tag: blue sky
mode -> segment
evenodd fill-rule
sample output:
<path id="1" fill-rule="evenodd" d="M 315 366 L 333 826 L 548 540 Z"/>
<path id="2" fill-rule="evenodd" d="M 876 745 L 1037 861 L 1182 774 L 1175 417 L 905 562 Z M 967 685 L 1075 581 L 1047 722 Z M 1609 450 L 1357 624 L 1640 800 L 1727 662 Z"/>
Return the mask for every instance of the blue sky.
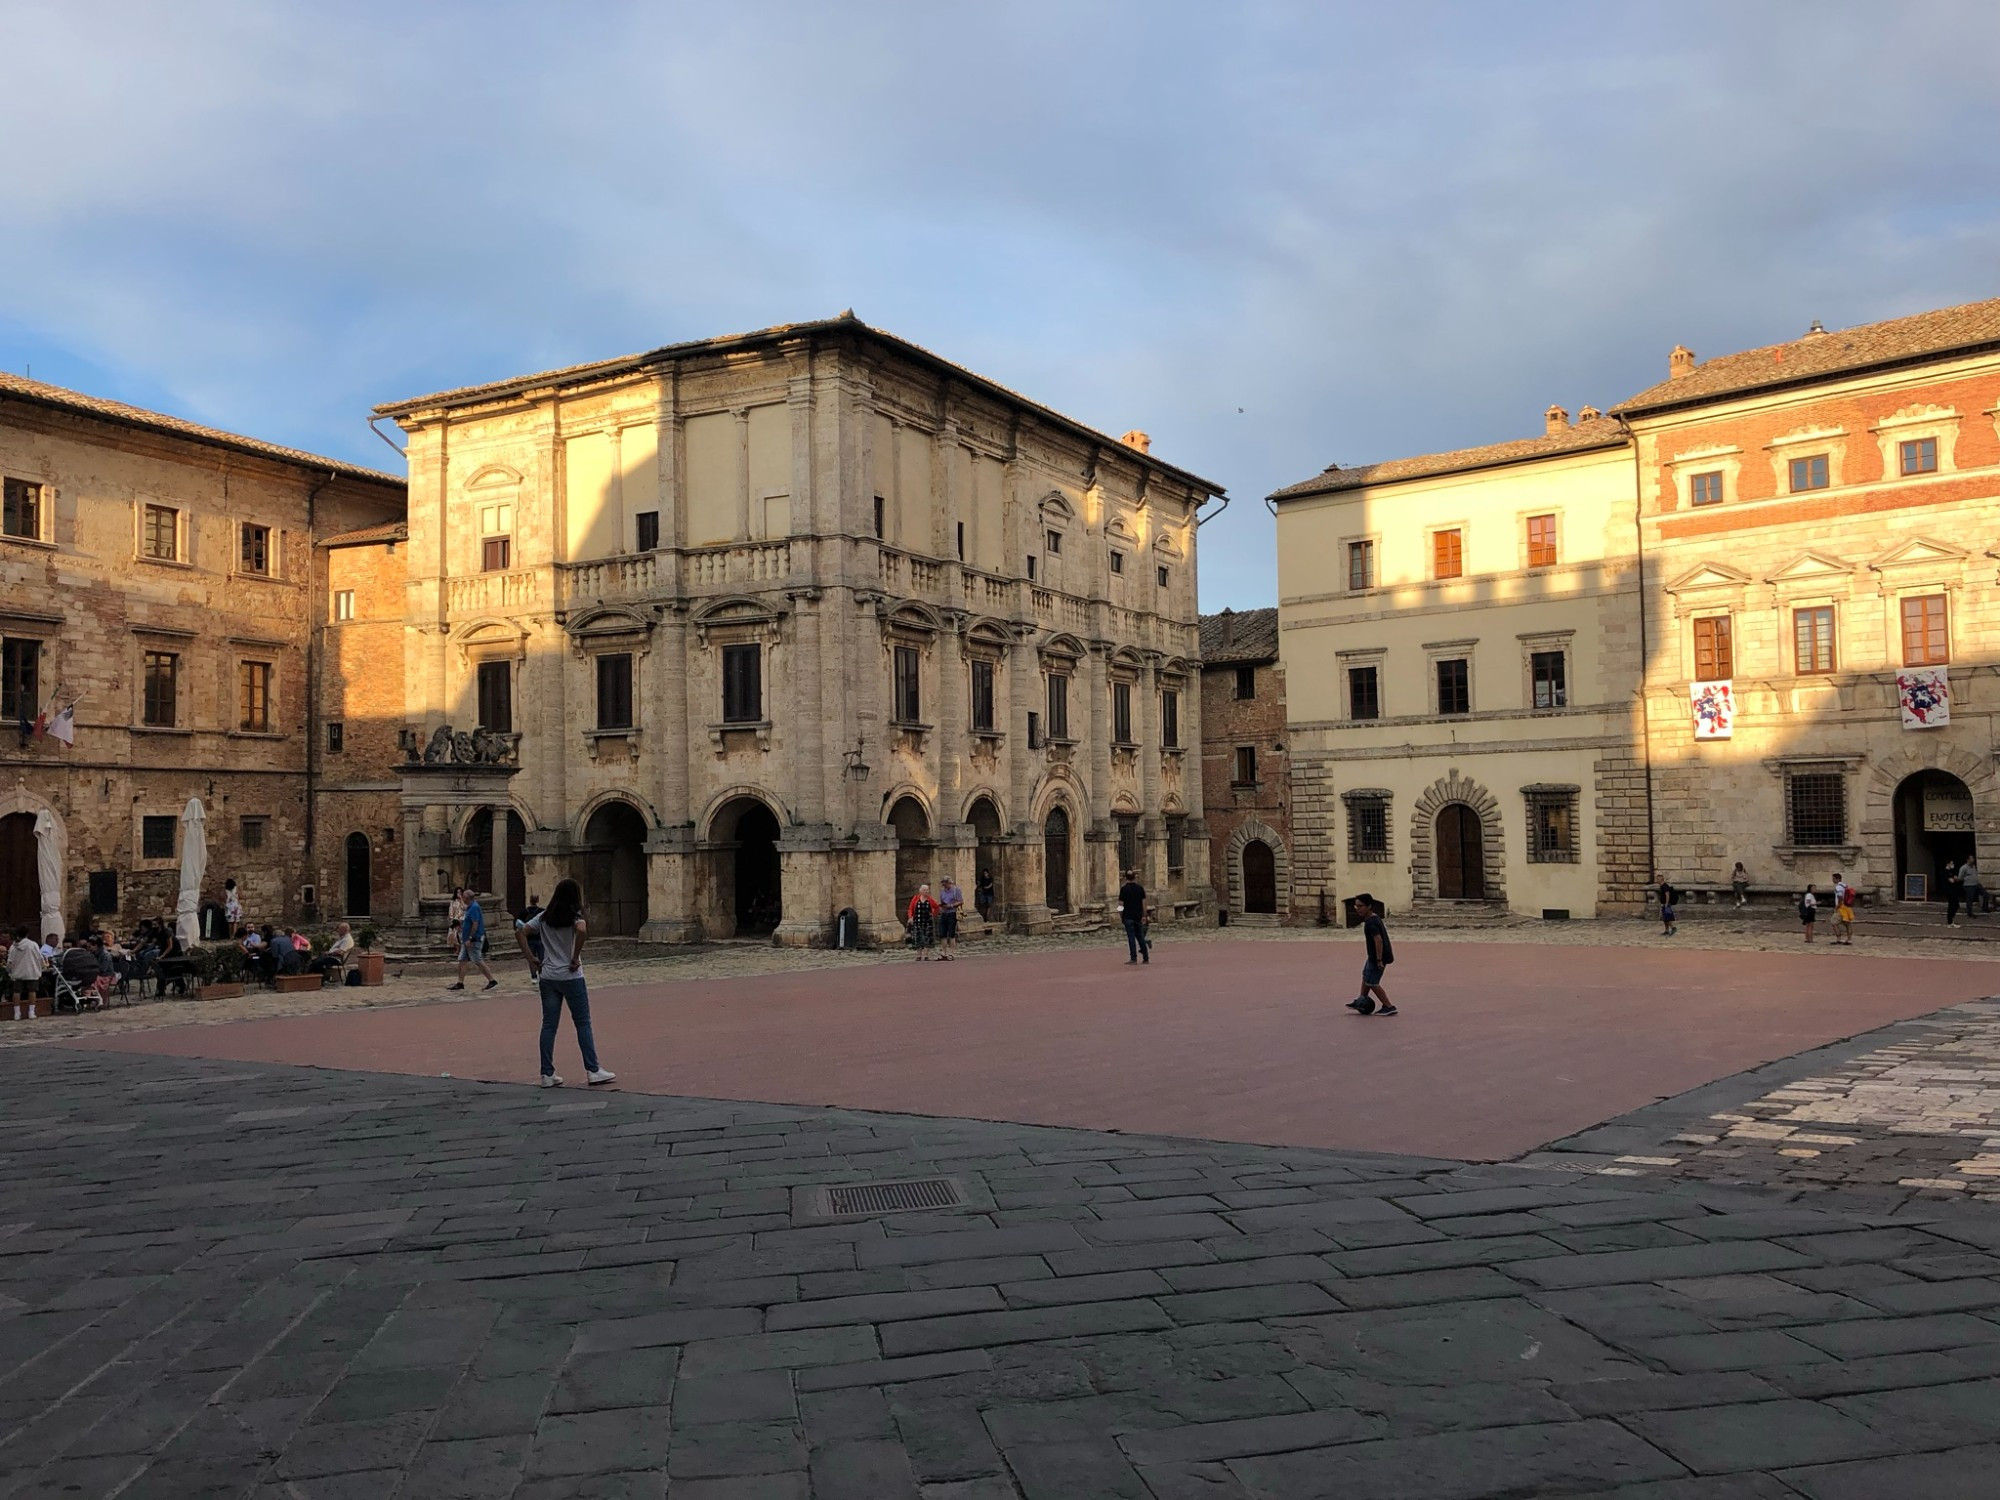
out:
<path id="1" fill-rule="evenodd" d="M 0 1 L 8 100 L 0 162 L 0 367 L 364 463 L 395 462 L 363 423 L 374 402 L 695 337 L 832 314 L 845 308 L 1105 430 L 1148 429 L 1157 454 L 1226 484 L 1236 503 L 1202 535 L 1203 608 L 1273 602 L 1272 529 L 1260 497 L 1322 468 L 1534 434 L 1547 403 L 1606 405 L 1661 378 L 1675 341 L 1706 355 L 2000 293 L 2000 7 L 1949 0 L 1584 4 L 899 3 L 146 5 Z"/>

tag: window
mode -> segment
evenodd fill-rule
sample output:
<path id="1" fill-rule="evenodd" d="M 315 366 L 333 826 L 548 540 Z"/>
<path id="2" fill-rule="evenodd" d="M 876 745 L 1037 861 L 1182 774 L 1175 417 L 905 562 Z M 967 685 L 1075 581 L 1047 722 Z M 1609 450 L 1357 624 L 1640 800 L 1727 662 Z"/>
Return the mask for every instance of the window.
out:
<path id="1" fill-rule="evenodd" d="M 1355 720 L 1372 720 L 1380 717 L 1379 680 L 1379 669 L 1373 665 L 1348 668 L 1349 716 Z"/>
<path id="2" fill-rule="evenodd" d="M 1243 787 L 1255 786 L 1257 782 L 1257 758 L 1255 746 L 1245 746 L 1235 747 L 1232 780 L 1233 785 Z"/>
<path id="3" fill-rule="evenodd" d="M 1037 580 L 1037 558 L 1031 554 L 1026 557 L 1026 577 L 1031 583 Z"/>
<path id="4" fill-rule="evenodd" d="M 659 511 L 644 511 L 636 514 L 636 549 L 641 552 L 649 552 L 657 549 L 659 545 Z"/>
<path id="5" fill-rule="evenodd" d="M 1947 601 L 1944 595 L 1930 595 L 1902 599 L 1903 665 L 1912 666 L 1946 664 L 1949 659 Z"/>
<path id="6" fill-rule="evenodd" d="M 1528 566 L 1534 568 L 1554 566 L 1558 561 L 1557 528 L 1555 514 L 1529 516 L 1526 521 Z"/>
<path id="7" fill-rule="evenodd" d="M 272 665 L 266 662 L 244 661 L 239 664 L 239 729 L 245 732 L 265 733 L 270 731 L 270 697 Z"/>
<path id="8" fill-rule="evenodd" d="M 1350 591 L 1363 591 L 1373 587 L 1375 579 L 1375 543 L 1371 540 L 1347 542 L 1347 586 Z"/>
<path id="9" fill-rule="evenodd" d="M 1178 714 L 1180 693 L 1175 689 L 1164 689 L 1161 695 L 1161 740 L 1163 748 L 1176 749 L 1181 748 Z"/>
<path id="10" fill-rule="evenodd" d="M 39 541 L 42 536 L 44 489 L 40 483 L 9 477 L 0 482 L 0 535 Z"/>
<path id="11" fill-rule="evenodd" d="M 1185 870 L 1185 816 L 1171 815 L 1165 819 L 1166 833 L 1166 865 L 1169 876 L 1182 875 Z"/>
<path id="12" fill-rule="evenodd" d="M 1122 574 L 1124 570 L 1124 554 L 1114 550 L 1110 554 L 1110 570 L 1112 574 Z"/>
<path id="13" fill-rule="evenodd" d="M 886 539 L 886 501 L 884 496 L 876 495 L 873 498 L 873 511 L 874 533 L 877 539 Z"/>
<path id="14" fill-rule="evenodd" d="M 1139 865 L 1139 829 L 1137 817 L 1126 815 L 1118 818 L 1118 857 L 1120 870 L 1136 870 Z"/>
<path id="15" fill-rule="evenodd" d="M 1831 673 L 1836 670 L 1834 627 L 1834 610 L 1831 605 L 1794 610 L 1795 656 L 1796 671 L 1800 674 Z"/>
<path id="16" fill-rule="evenodd" d="M 118 873 L 114 870 L 88 872 L 88 900 L 93 914 L 114 914 L 119 910 L 118 887 Z"/>
<path id="17" fill-rule="evenodd" d="M 1786 779 L 1787 843 L 1794 846 L 1824 846 L 1843 845 L 1846 838 L 1845 777 L 1837 772 L 1790 772 Z"/>
<path id="18" fill-rule="evenodd" d="M 1900 472 L 1905 476 L 1936 472 L 1938 467 L 1937 440 L 1934 436 L 1901 442 L 1899 446 Z"/>
<path id="19" fill-rule="evenodd" d="M 1027 723 L 1028 743 L 1031 750 L 1042 748 L 1045 742 L 1041 727 L 1041 715 L 1030 710 L 1027 714 Z"/>
<path id="20" fill-rule="evenodd" d="M 1470 712 L 1469 678 L 1469 662 L 1462 658 L 1440 660 L 1435 663 L 1437 684 L 1437 712 L 1442 715 L 1466 714 Z"/>
<path id="21" fill-rule="evenodd" d="M 239 552 L 239 570 L 246 574 L 268 576 L 272 570 L 272 540 L 270 527 L 244 522 L 240 527 Z"/>
<path id="22" fill-rule="evenodd" d="M 895 719 L 901 723 L 915 724 L 921 721 L 920 659 L 918 648 L 911 646 L 895 646 L 893 655 Z"/>
<path id="23" fill-rule="evenodd" d="M 1113 682 L 1112 687 L 1113 704 L 1112 727 L 1113 744 L 1126 745 L 1135 743 L 1132 714 L 1132 685 L 1125 682 Z"/>
<path id="24" fill-rule="evenodd" d="M 1157 568 L 1157 587 L 1166 588 L 1170 586 L 1170 573 L 1168 567 L 1161 566 Z"/>
<path id="25" fill-rule="evenodd" d="M 1821 454 L 1789 460 L 1789 477 L 1790 491 L 1796 493 L 1829 487 L 1829 455 Z"/>
<path id="26" fill-rule="evenodd" d="M 172 727 L 176 724 L 178 654 L 165 652 L 146 652 L 143 661 L 143 693 L 142 724 L 153 727 Z"/>
<path id="27" fill-rule="evenodd" d="M 174 856 L 177 818 L 171 815 L 146 815 L 141 819 L 141 857 L 148 860 L 171 860 Z"/>
<path id="28" fill-rule="evenodd" d="M 1066 740 L 1069 736 L 1067 704 L 1070 679 L 1067 675 L 1053 674 L 1048 677 L 1047 699 L 1047 731 L 1050 738 L 1056 740 Z"/>
<path id="29" fill-rule="evenodd" d="M 0 646 L 0 721 L 10 724 L 35 720 L 41 709 L 39 680 L 41 641 L 26 639 L 6 639 Z"/>
<path id="30" fill-rule="evenodd" d="M 1053 556 L 1061 555 L 1063 535 L 1058 531 L 1050 530 L 1046 532 L 1046 543 L 1045 550 L 1048 555 Z"/>
<path id="31" fill-rule="evenodd" d="M 267 820 L 264 816 L 245 816 L 240 819 L 239 828 L 240 846 L 247 851 L 260 849 L 264 846 Z"/>
<path id="32" fill-rule="evenodd" d="M 506 571 L 511 567 L 511 537 L 487 537 L 482 541 L 481 568 L 485 572 Z"/>
<path id="33" fill-rule="evenodd" d="M 1436 531 L 1432 536 L 1433 564 L 1433 578 L 1441 580 L 1454 579 L 1463 575 L 1463 555 L 1462 532 L 1457 529 Z"/>
<path id="34" fill-rule="evenodd" d="M 963 562 L 966 556 L 965 545 L 965 523 L 961 521 L 956 523 L 956 555 L 958 560 Z"/>
<path id="35" fill-rule="evenodd" d="M 179 560 L 178 535 L 179 512 L 171 507 L 149 504 L 144 507 L 142 534 L 142 555 L 155 560 Z"/>
<path id="36" fill-rule="evenodd" d="M 1351 862 L 1364 863 L 1386 862 L 1390 859 L 1388 797 L 1376 794 L 1350 794 L 1345 799 L 1348 810 L 1348 855 Z"/>
<path id="37" fill-rule="evenodd" d="M 1694 620 L 1695 681 L 1717 681 L 1734 678 L 1731 617 L 1724 615 Z"/>
<path id="38" fill-rule="evenodd" d="M 1539 863 L 1575 863 L 1578 859 L 1576 834 L 1578 789 L 1570 787 L 1531 787 L 1523 789 L 1528 818 L 1528 860 Z"/>
<path id="39" fill-rule="evenodd" d="M 974 732 L 993 732 L 996 726 L 995 662 L 976 658 L 971 662 L 971 722 Z"/>
<path id="40" fill-rule="evenodd" d="M 597 728 L 601 730 L 628 729 L 633 726 L 633 659 L 630 653 L 600 654 L 596 659 L 597 697 Z"/>
<path id="41" fill-rule="evenodd" d="M 1698 506 L 1720 503 L 1723 498 L 1723 471 L 1715 470 L 1692 474 L 1689 479 L 1691 505 Z"/>
<path id="42" fill-rule="evenodd" d="M 355 616 L 355 595 L 352 589 L 334 591 L 332 598 L 332 617 L 335 622 L 352 621 Z"/>
<path id="43" fill-rule="evenodd" d="M 1239 666 L 1235 671 L 1235 691 L 1234 695 L 1237 700 L 1253 700 L 1256 696 L 1255 666 Z"/>
<path id="44" fill-rule="evenodd" d="M 339 721 L 329 721 L 326 725 L 326 749 L 329 754 L 338 754 L 344 752 L 344 723 Z"/>
<path id="45" fill-rule="evenodd" d="M 478 664 L 476 677 L 477 721 L 479 726 L 498 733 L 512 733 L 511 688 L 512 665 L 505 661 L 489 661 Z"/>
<path id="46" fill-rule="evenodd" d="M 1549 710 L 1567 707 L 1566 674 L 1566 653 L 1560 650 L 1533 652 L 1530 657 L 1531 697 L 1533 709 Z"/>
<path id="47" fill-rule="evenodd" d="M 763 715 L 761 693 L 761 647 L 755 643 L 723 646 L 723 718 L 726 723 L 759 723 Z"/>

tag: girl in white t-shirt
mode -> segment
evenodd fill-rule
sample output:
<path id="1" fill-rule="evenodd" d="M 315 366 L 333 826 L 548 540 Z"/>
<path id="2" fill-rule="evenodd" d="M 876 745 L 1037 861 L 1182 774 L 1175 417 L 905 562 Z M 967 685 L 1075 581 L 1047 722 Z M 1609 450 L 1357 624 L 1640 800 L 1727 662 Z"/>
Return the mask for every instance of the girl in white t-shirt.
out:
<path id="1" fill-rule="evenodd" d="M 553 1048 L 564 1004 L 569 1007 L 589 1085 L 613 1083 L 616 1074 L 602 1068 L 594 1044 L 582 958 L 587 933 L 582 894 L 577 880 L 565 879 L 558 883 L 545 910 L 516 926 L 517 943 L 539 985 L 542 1008 L 540 1039 L 540 1086 L 557 1087 L 564 1081 L 554 1073 Z M 538 960 L 530 940 L 538 941 L 543 952 Z"/>

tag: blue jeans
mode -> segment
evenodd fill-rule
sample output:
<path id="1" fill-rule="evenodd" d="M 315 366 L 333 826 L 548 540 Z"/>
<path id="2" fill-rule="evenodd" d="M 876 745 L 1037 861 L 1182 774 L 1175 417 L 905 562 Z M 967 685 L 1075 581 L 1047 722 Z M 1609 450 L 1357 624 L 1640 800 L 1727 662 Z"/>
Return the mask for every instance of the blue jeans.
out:
<path id="1" fill-rule="evenodd" d="M 600 1072 L 590 1017 L 586 983 L 582 977 L 565 980 L 542 978 L 539 982 L 543 1016 L 540 1038 L 540 1073 L 546 1077 L 554 1073 L 553 1048 L 564 1004 L 568 1004 L 586 1071 Z"/>
<path id="2" fill-rule="evenodd" d="M 1142 955 L 1149 957 L 1150 947 L 1143 920 L 1127 917 L 1122 919 L 1125 933 L 1128 940 L 1129 959 L 1136 962 Z"/>

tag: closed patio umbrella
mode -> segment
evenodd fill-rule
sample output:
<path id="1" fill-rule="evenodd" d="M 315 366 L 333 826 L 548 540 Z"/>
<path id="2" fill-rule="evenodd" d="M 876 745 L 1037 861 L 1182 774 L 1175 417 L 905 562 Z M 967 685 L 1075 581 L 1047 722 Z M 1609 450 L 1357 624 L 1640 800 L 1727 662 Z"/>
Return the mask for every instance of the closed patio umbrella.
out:
<path id="1" fill-rule="evenodd" d="M 62 859 L 53 818 L 47 810 L 36 812 L 33 825 L 36 847 L 40 900 L 41 922 L 35 936 L 39 940 L 52 933 L 60 936 L 64 931 L 62 912 Z"/>
<path id="2" fill-rule="evenodd" d="M 183 948 L 194 947 L 199 940 L 198 908 L 202 881 L 206 873 L 207 859 L 204 810 L 199 798 L 190 798 L 182 814 L 182 846 L 180 886 L 177 907 L 177 932 Z"/>

